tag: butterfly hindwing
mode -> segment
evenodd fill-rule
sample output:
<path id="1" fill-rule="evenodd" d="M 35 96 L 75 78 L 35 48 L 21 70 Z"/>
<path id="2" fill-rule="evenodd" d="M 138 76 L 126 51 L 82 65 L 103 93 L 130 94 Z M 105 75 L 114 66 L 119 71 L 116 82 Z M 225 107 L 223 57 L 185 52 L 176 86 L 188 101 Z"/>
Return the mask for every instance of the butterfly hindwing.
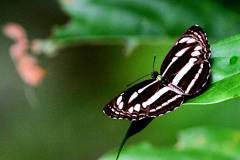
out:
<path id="1" fill-rule="evenodd" d="M 199 92 L 206 83 L 205 83 L 208 79 L 210 72 L 210 64 L 208 61 L 211 53 L 206 34 L 199 26 L 192 26 L 183 34 L 174 46 L 169 52 L 163 62 L 160 70 L 160 74 L 167 79 L 169 82 L 183 90 L 186 95 L 193 95 Z M 195 85 L 195 88 L 191 87 Z M 199 84 L 194 84 L 197 83 Z"/>
<path id="2" fill-rule="evenodd" d="M 133 120 L 139 120 L 148 117 L 155 117 L 165 113 L 172 110 L 183 102 L 183 96 L 178 94 L 165 84 L 158 80 L 146 80 L 128 89 L 122 93 L 114 99 L 104 108 L 104 112 L 109 116 L 113 118 Z"/>

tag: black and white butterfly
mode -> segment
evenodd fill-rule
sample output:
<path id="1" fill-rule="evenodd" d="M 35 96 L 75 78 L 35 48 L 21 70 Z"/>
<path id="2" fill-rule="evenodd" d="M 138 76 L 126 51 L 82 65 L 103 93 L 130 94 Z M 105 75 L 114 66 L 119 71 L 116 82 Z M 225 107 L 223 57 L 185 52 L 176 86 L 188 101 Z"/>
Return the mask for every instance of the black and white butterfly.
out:
<path id="1" fill-rule="evenodd" d="M 120 94 L 104 107 L 103 111 L 108 116 L 115 119 L 127 119 L 133 121 L 144 119 L 144 118 L 155 117 L 162 115 L 175 109 L 183 103 L 184 99 L 197 94 L 202 90 L 208 81 L 211 67 L 209 61 L 211 53 L 206 34 L 200 26 L 194 25 L 187 30 L 180 38 L 166 56 L 163 62 L 160 70 L 160 74 L 156 72 L 152 72 L 152 79 L 146 80 L 135 85 Z"/>

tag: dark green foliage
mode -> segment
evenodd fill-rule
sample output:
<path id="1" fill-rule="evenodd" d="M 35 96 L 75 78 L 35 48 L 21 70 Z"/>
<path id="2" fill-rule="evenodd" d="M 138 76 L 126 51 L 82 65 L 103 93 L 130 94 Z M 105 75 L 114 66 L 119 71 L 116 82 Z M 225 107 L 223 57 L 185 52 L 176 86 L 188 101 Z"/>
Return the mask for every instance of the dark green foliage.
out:
<path id="1" fill-rule="evenodd" d="M 225 3 L 221 3 L 214 1 L 203 0 L 202 2 L 187 0 L 183 1 L 175 0 L 171 1 L 165 0 L 152 0 L 148 1 L 142 0 L 94 0 L 75 0 L 71 1 L 65 0 L 61 0 L 61 5 L 66 14 L 70 16 L 70 21 L 64 26 L 55 28 L 52 38 L 58 42 L 66 43 L 84 41 L 82 40 L 105 39 L 111 37 L 123 37 L 127 38 L 132 37 L 160 37 L 172 36 L 174 37 L 193 24 L 199 24 L 204 27 L 207 31 L 211 33 L 211 38 L 225 37 L 240 31 L 239 27 L 240 21 L 238 17 L 238 9 L 231 10 L 225 7 Z"/>

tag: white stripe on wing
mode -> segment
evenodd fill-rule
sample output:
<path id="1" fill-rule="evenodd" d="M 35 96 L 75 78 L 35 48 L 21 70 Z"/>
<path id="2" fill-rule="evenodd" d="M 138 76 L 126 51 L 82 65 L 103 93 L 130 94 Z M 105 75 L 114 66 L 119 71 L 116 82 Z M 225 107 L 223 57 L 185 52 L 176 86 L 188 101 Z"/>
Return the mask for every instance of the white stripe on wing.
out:
<path id="1" fill-rule="evenodd" d="M 165 93 L 171 89 L 168 87 L 164 87 L 162 88 L 155 93 L 146 101 L 142 103 L 143 108 L 145 108 L 149 105 L 150 105 L 160 98 L 160 96 L 161 96 Z"/>
<path id="2" fill-rule="evenodd" d="M 193 66 L 195 61 L 197 61 L 197 59 L 195 58 L 190 58 L 189 62 L 178 72 L 172 81 L 172 84 L 177 86 L 180 81 L 192 67 Z"/>

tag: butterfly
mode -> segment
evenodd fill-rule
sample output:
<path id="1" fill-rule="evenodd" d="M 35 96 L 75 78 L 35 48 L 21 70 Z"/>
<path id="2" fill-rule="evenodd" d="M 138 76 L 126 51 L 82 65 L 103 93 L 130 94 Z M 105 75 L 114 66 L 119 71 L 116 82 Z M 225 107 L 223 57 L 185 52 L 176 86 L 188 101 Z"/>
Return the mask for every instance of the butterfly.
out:
<path id="1" fill-rule="evenodd" d="M 160 69 L 160 73 L 153 71 L 151 79 L 145 80 L 129 88 L 120 94 L 106 105 L 103 109 L 103 112 L 108 116 L 114 119 L 127 119 L 131 121 L 135 121 L 147 118 L 160 116 L 172 111 L 179 107 L 183 103 L 185 99 L 193 96 L 199 93 L 206 85 L 209 79 L 211 67 L 209 60 L 211 53 L 210 46 L 208 43 L 207 35 L 199 25 L 195 25 L 186 30 L 177 41 L 165 57 Z"/>

